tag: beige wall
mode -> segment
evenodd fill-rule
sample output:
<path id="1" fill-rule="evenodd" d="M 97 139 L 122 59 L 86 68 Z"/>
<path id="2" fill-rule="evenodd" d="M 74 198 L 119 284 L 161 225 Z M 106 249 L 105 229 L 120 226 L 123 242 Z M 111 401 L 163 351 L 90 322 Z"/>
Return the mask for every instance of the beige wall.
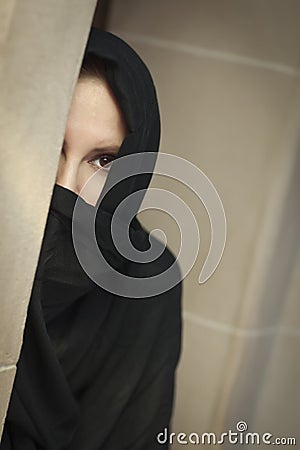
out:
<path id="1" fill-rule="evenodd" d="M 70 100 L 81 62 L 83 52 L 91 23 L 96 0 L 62 0 L 58 1 L 22 0 L 5 0 L 0 3 L 0 49 L 1 53 L 0 108 L 0 147 L 2 192 L 0 202 L 0 217 L 2 229 L 1 250 L 0 350 L 0 436 L 15 374 L 22 338 L 27 307 L 48 207 L 57 167 Z"/>
<path id="2" fill-rule="evenodd" d="M 193 162 L 206 173 L 218 189 L 225 207 L 228 224 L 228 236 L 224 256 L 214 276 L 204 285 L 197 285 L 197 279 L 209 247 L 210 236 L 209 223 L 204 208 L 187 188 L 171 181 L 155 178 L 153 185 L 173 190 L 181 196 L 195 213 L 202 233 L 199 259 L 184 283 L 184 331 L 183 350 L 178 373 L 176 405 L 173 420 L 174 432 L 225 431 L 239 420 L 247 420 L 250 430 L 300 437 L 298 430 L 300 395 L 298 384 L 300 369 L 298 354 L 300 331 L 299 297 L 300 263 L 299 240 L 299 143 L 300 97 L 299 73 L 300 55 L 299 2 L 295 0 L 217 0 L 114 0 L 109 28 L 131 42 L 148 63 L 156 81 L 163 119 L 162 151 L 182 156 Z M 28 301 L 63 135 L 70 100 L 96 1 L 92 0 L 64 0 L 53 2 L 8 0 L 0 3 L 0 49 L 1 53 L 0 112 L 2 196 L 0 202 L 0 215 L 5 237 L 1 242 L 2 262 L 1 268 L 0 369 L 0 428 L 3 423 L 20 349 Z M 146 214 L 141 215 L 148 228 L 161 226 L 168 232 L 171 248 L 178 249 L 178 231 L 174 223 L 162 213 Z"/>
<path id="3" fill-rule="evenodd" d="M 300 53 L 299 2 L 295 0 L 227 0 L 113 0 L 108 28 L 132 44 L 149 65 L 157 86 L 163 122 L 162 151 L 185 157 L 197 165 L 213 182 L 223 200 L 228 224 L 227 244 L 221 264 L 211 279 L 203 285 L 197 285 L 197 278 L 208 250 L 210 240 L 209 223 L 203 207 L 187 188 L 169 180 L 155 178 L 152 185 L 170 189 L 182 197 L 192 209 L 198 221 L 202 239 L 199 257 L 195 266 L 184 282 L 184 329 L 183 350 L 178 372 L 176 405 L 173 420 L 174 432 L 225 432 L 240 420 L 247 420 L 250 431 L 270 432 L 275 436 L 291 435 L 300 438 L 298 422 L 300 403 L 298 347 L 300 343 L 299 270 L 299 193 Z M 161 227 L 167 232 L 170 245 L 175 251 L 178 247 L 178 232 L 176 226 L 165 214 L 142 213 L 141 217 L 148 229 Z"/>

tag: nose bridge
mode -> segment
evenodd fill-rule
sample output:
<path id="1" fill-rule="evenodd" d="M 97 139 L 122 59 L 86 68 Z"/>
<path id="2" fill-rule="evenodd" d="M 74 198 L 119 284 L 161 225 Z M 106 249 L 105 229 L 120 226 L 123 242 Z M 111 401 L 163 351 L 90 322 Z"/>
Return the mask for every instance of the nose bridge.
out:
<path id="1" fill-rule="evenodd" d="M 79 184 L 79 175 L 80 159 L 76 158 L 71 158 L 67 155 L 62 153 L 60 157 L 59 163 L 56 180 L 56 183 L 61 185 L 61 186 L 65 187 L 78 194 L 80 193 Z"/>

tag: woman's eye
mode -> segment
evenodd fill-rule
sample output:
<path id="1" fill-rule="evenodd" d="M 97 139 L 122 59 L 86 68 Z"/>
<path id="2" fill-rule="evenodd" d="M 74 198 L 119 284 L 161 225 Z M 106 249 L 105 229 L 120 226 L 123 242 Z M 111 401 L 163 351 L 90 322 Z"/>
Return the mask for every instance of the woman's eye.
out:
<path id="1" fill-rule="evenodd" d="M 98 168 L 103 168 L 107 169 L 109 168 L 111 164 L 110 164 L 115 158 L 115 156 L 113 155 L 102 155 L 88 162 L 90 163 L 90 164 Z"/>

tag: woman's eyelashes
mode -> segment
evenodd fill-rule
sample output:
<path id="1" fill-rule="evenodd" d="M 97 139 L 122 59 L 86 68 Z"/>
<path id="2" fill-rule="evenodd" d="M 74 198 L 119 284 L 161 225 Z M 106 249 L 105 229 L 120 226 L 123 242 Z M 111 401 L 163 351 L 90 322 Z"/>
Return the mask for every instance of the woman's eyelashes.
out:
<path id="1" fill-rule="evenodd" d="M 112 154 L 101 154 L 103 155 L 99 155 L 91 160 L 88 161 L 88 163 L 97 168 L 103 168 L 107 169 L 109 168 L 111 164 L 110 164 L 116 157 L 116 155 Z"/>

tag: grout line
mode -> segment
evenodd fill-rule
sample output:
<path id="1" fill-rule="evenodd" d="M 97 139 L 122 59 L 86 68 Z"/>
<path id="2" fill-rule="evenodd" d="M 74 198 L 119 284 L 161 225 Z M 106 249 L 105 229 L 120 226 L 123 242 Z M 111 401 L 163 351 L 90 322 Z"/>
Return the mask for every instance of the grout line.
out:
<path id="1" fill-rule="evenodd" d="M 282 333 L 287 335 L 291 337 L 300 337 L 300 330 L 298 328 L 292 327 L 280 326 L 280 329 Z"/>
<path id="2" fill-rule="evenodd" d="M 276 331 L 278 331 L 278 327 L 272 327 L 260 330 L 258 329 L 250 330 L 234 327 L 231 325 L 226 324 L 209 319 L 201 317 L 187 311 L 184 311 L 183 314 L 184 319 L 196 324 L 204 326 L 204 327 L 218 331 L 224 332 L 228 334 L 235 335 L 243 337 L 258 337 L 262 336 L 275 334 Z"/>
<path id="3" fill-rule="evenodd" d="M 183 318 L 188 321 L 195 324 L 203 326 L 209 329 L 217 331 L 226 333 L 230 335 L 237 335 L 235 336 L 254 338 L 266 336 L 274 335 L 279 332 L 287 335 L 293 337 L 300 337 L 300 330 L 296 328 L 288 327 L 277 325 L 263 329 L 245 329 L 236 327 L 226 324 L 205 318 L 201 317 L 197 315 L 187 311 L 183 311 Z"/>
<path id="4" fill-rule="evenodd" d="M 151 36 L 144 35 L 126 32 L 117 29 L 113 31 L 120 36 L 133 42 L 169 50 L 182 52 L 197 57 L 214 59 L 237 64 L 252 66 L 285 74 L 291 76 L 299 76 L 300 71 L 293 67 L 271 61 L 258 59 L 227 52 L 207 49 L 193 45 L 167 40 L 155 38 Z"/>
<path id="5" fill-rule="evenodd" d="M 16 365 L 14 364 L 6 366 L 0 366 L 0 373 L 8 371 L 14 369 L 16 369 Z"/>

